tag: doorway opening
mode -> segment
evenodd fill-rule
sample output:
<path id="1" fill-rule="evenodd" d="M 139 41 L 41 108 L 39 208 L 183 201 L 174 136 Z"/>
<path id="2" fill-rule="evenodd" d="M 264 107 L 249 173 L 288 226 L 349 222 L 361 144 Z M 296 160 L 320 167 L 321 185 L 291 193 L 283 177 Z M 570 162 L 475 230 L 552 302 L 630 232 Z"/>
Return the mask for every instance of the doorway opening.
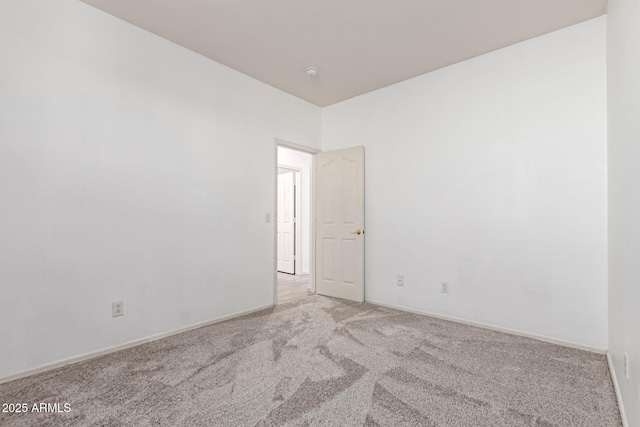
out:
<path id="1" fill-rule="evenodd" d="M 294 301 L 313 294 L 312 267 L 312 187 L 313 154 L 277 143 L 277 170 L 276 213 L 275 218 L 276 228 L 277 288 L 276 300 L 278 304 Z"/>

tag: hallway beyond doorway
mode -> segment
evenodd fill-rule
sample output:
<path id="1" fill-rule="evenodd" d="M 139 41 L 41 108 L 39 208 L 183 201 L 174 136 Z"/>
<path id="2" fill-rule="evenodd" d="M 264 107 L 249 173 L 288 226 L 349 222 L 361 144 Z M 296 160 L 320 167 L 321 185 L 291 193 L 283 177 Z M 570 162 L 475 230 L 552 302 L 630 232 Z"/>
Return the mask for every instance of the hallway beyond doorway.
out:
<path id="1" fill-rule="evenodd" d="M 308 290 L 309 282 L 309 275 L 293 275 L 279 272 L 277 273 L 278 283 L 278 291 L 277 304 L 280 304 L 296 300 L 314 294 Z"/>

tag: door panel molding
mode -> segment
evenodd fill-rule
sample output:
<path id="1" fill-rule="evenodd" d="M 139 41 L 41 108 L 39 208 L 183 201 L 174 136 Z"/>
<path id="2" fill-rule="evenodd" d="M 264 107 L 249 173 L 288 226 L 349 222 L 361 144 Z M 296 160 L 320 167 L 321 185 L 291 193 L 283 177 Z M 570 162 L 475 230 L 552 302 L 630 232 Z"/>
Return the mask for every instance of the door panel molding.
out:
<path id="1" fill-rule="evenodd" d="M 364 302 L 364 233 L 357 232 L 364 229 L 364 147 L 354 147 L 346 149 L 319 153 L 316 156 L 316 270 L 316 290 L 318 294 L 360 302 Z"/>

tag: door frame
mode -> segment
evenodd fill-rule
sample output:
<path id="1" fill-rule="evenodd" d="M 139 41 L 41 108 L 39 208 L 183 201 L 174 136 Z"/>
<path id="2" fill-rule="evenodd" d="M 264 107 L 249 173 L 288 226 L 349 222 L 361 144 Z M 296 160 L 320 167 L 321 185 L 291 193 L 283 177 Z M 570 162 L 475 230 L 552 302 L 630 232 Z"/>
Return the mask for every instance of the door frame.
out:
<path id="1" fill-rule="evenodd" d="M 310 258 L 309 273 L 310 289 L 312 293 L 316 293 L 315 274 L 315 242 L 316 238 L 315 233 L 315 179 L 316 159 L 315 154 L 321 152 L 321 150 L 277 138 L 274 139 L 274 152 L 275 156 L 273 180 L 274 179 L 273 201 L 272 212 L 277 213 L 278 167 L 279 169 L 278 158 L 278 147 L 280 146 L 310 154 L 311 156 L 311 168 L 310 185 L 311 189 L 310 200 Z M 273 240 L 274 244 L 273 265 L 273 302 L 275 306 L 278 303 L 277 254 L 277 220 L 274 214 L 273 223 Z"/>

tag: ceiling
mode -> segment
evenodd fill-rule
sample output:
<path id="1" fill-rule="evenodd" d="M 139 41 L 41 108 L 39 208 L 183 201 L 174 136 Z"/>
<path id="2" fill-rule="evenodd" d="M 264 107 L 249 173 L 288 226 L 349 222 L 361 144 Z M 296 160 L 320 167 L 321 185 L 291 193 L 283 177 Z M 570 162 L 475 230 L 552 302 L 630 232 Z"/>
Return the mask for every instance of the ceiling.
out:
<path id="1" fill-rule="evenodd" d="M 84 2 L 259 80 L 319 106 L 325 106 L 497 49 L 605 14 L 608 0 L 261 0 L 83 0 Z M 314 79 L 306 75 L 305 69 L 311 66 L 317 67 L 320 73 Z"/>

